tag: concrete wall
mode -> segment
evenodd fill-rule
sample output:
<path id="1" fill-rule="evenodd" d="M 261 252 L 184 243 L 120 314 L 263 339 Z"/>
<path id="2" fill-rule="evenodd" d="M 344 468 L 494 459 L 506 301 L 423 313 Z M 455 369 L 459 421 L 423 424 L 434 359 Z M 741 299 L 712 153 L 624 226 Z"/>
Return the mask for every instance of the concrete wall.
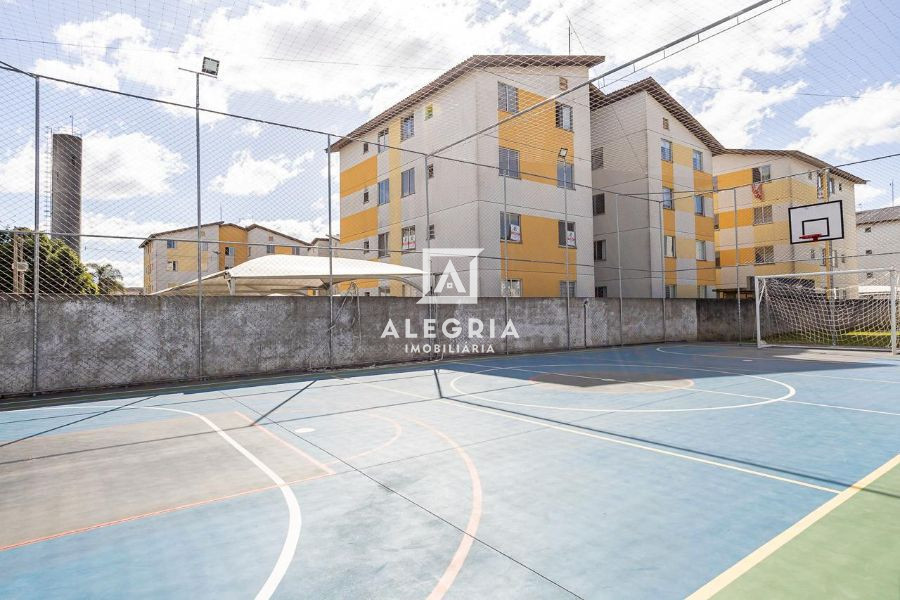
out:
<path id="1" fill-rule="evenodd" d="M 44 299 L 39 304 L 38 391 L 88 390 L 130 385 L 199 379 L 197 343 L 198 325 L 196 299 L 185 297 L 123 297 Z M 500 339 L 508 314 L 504 298 L 484 298 L 474 305 L 428 307 L 417 303 L 417 298 L 371 297 L 342 297 L 334 299 L 335 323 L 331 338 L 332 365 L 338 368 L 429 359 L 429 352 L 410 353 L 411 344 L 467 345 L 492 345 L 494 354 L 564 350 L 567 346 L 566 301 L 561 298 L 509 298 L 508 315 L 520 337 Z M 212 297 L 204 299 L 203 342 L 203 377 L 213 378 L 265 373 L 301 372 L 329 367 L 329 299 L 324 297 Z M 568 337 L 572 348 L 678 341 L 723 341 L 736 339 L 736 302 L 729 301 L 678 299 L 665 301 L 665 333 L 662 322 L 663 304 L 660 299 L 623 299 L 624 317 L 620 324 L 620 299 L 572 299 L 569 304 Z M 0 298 L 0 397 L 31 393 L 32 302 Z M 743 302 L 745 339 L 753 334 L 753 302 Z M 464 330 L 456 338 L 439 330 L 446 319 L 457 319 Z M 438 321 L 437 339 L 423 339 L 423 322 L 431 316 Z M 482 337 L 468 335 L 469 319 L 477 319 L 486 325 Z M 390 319 L 400 336 L 381 337 Z M 405 339 L 406 319 L 417 338 Z M 495 337 L 489 340 L 490 320 L 494 319 Z"/>

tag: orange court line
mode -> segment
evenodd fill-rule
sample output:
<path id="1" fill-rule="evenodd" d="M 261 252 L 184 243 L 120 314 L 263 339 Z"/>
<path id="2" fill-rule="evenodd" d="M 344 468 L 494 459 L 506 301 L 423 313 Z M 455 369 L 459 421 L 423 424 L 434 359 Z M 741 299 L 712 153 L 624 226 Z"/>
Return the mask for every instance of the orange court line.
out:
<path id="1" fill-rule="evenodd" d="M 290 449 L 303 457 L 314 465 L 325 471 L 330 475 L 337 473 L 327 465 L 316 459 L 301 449 L 268 430 L 268 429 L 254 422 L 250 417 L 239 411 L 233 411 L 238 415 L 249 423 L 254 427 L 262 431 Z"/>

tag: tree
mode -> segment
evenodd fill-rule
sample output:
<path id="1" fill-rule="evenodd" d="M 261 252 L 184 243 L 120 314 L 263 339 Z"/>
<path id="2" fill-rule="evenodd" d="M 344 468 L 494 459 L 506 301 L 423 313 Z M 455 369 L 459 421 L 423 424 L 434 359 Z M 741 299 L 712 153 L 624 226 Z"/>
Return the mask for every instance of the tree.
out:
<path id="1" fill-rule="evenodd" d="M 40 292 L 48 294 L 98 294 L 98 288 L 91 275 L 80 261 L 78 255 L 66 243 L 59 239 L 54 239 L 44 234 L 39 234 L 40 268 Z M 31 229 L 18 228 L 13 231 L 0 231 L 0 293 L 13 293 L 13 255 L 14 238 L 18 238 L 20 253 L 19 259 L 27 264 L 25 275 L 24 292 L 30 294 L 33 290 L 34 258 L 34 236 Z"/>
<path id="2" fill-rule="evenodd" d="M 85 265 L 90 271 L 94 282 L 98 289 L 100 295 L 124 294 L 125 288 L 122 280 L 123 278 L 121 271 L 108 263 L 101 264 L 95 263 L 89 263 Z"/>

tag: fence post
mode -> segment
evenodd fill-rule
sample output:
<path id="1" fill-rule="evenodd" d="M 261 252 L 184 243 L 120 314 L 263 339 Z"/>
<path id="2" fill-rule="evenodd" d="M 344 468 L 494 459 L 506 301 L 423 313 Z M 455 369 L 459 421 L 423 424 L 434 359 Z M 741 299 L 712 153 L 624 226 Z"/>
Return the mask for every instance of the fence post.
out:
<path id="1" fill-rule="evenodd" d="M 564 211 L 563 244 L 564 248 L 565 268 L 566 305 L 566 332 L 567 350 L 571 350 L 571 333 L 570 300 L 571 292 L 569 279 L 570 275 L 569 258 L 568 231 L 568 219 L 567 190 L 569 183 L 567 179 L 567 170 L 565 162 L 563 160 L 563 189 Z M 574 173 L 574 164 L 573 166 L 573 175 Z"/>
<path id="2" fill-rule="evenodd" d="M 334 250 L 333 243 L 332 220 L 332 189 L 331 154 L 330 150 L 331 144 L 331 136 L 329 133 L 326 137 L 327 184 L 327 215 L 328 219 L 329 277 L 329 316 L 328 339 L 328 353 L 329 367 L 334 367 L 333 352 L 334 305 L 333 288 L 334 281 L 333 276 L 333 256 Z"/>
<path id="3" fill-rule="evenodd" d="M 660 253 L 661 263 L 660 267 L 661 279 L 662 320 L 662 333 L 663 343 L 665 343 L 667 338 L 666 331 L 666 282 L 665 278 L 666 274 L 665 261 L 666 255 L 663 210 L 663 200 L 657 202 L 658 206 L 660 237 Z"/>
<path id="4" fill-rule="evenodd" d="M 617 259 L 619 302 L 619 322 L 620 346 L 624 346 L 624 325 L 623 327 L 624 315 L 623 286 L 622 267 L 622 259 L 620 237 L 619 212 L 619 194 L 614 192 L 615 200 L 615 216 L 616 232 L 617 254 Z"/>
<path id="5" fill-rule="evenodd" d="M 895 268 L 891 268 L 890 273 L 890 290 L 891 332 L 890 336 L 891 352 L 892 356 L 898 354 L 897 343 L 897 285 L 898 281 Z"/>
<path id="6" fill-rule="evenodd" d="M 501 282 L 501 290 L 504 296 L 504 328 L 509 321 L 509 298 L 510 292 L 509 285 L 509 263 L 508 240 L 510 232 L 509 229 L 509 216 L 507 212 L 507 177 L 504 173 L 502 177 L 503 193 L 503 219 L 502 217 L 503 233 L 502 241 L 503 247 L 503 267 L 502 265 L 503 278 Z M 508 355 L 508 339 L 504 336 L 504 353 Z"/>
<path id="7" fill-rule="evenodd" d="M 735 258 L 736 297 L 737 303 L 738 339 L 738 345 L 742 344 L 742 327 L 741 292 L 739 266 L 740 262 L 739 257 L 738 218 L 736 188 L 732 188 L 733 196 L 733 216 L 734 236 Z"/>
<path id="8" fill-rule="evenodd" d="M 39 353 L 38 330 L 39 295 L 40 289 L 40 144 L 40 78 L 35 76 L 34 138 L 34 212 L 33 249 L 33 313 L 32 360 L 32 395 L 36 395 L 39 391 L 38 364 Z"/>

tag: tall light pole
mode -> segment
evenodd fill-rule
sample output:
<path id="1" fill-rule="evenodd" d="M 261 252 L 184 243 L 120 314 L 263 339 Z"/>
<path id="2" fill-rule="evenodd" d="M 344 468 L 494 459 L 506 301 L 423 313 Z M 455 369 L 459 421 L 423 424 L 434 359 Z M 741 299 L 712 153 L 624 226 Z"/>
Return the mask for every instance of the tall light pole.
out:
<path id="1" fill-rule="evenodd" d="M 199 377 L 203 375 L 203 344 L 202 311 L 203 307 L 202 296 L 202 256 L 201 252 L 202 244 L 201 240 L 202 234 L 200 150 L 200 96 L 199 83 L 201 75 L 216 78 L 219 70 L 219 61 L 215 59 L 204 57 L 201 66 L 201 71 L 195 71 L 190 69 L 180 68 L 178 69 L 195 74 L 195 136 L 196 158 L 195 168 L 196 174 L 196 205 L 197 227 L 197 287 L 198 309 L 198 340 L 197 373 Z"/>

